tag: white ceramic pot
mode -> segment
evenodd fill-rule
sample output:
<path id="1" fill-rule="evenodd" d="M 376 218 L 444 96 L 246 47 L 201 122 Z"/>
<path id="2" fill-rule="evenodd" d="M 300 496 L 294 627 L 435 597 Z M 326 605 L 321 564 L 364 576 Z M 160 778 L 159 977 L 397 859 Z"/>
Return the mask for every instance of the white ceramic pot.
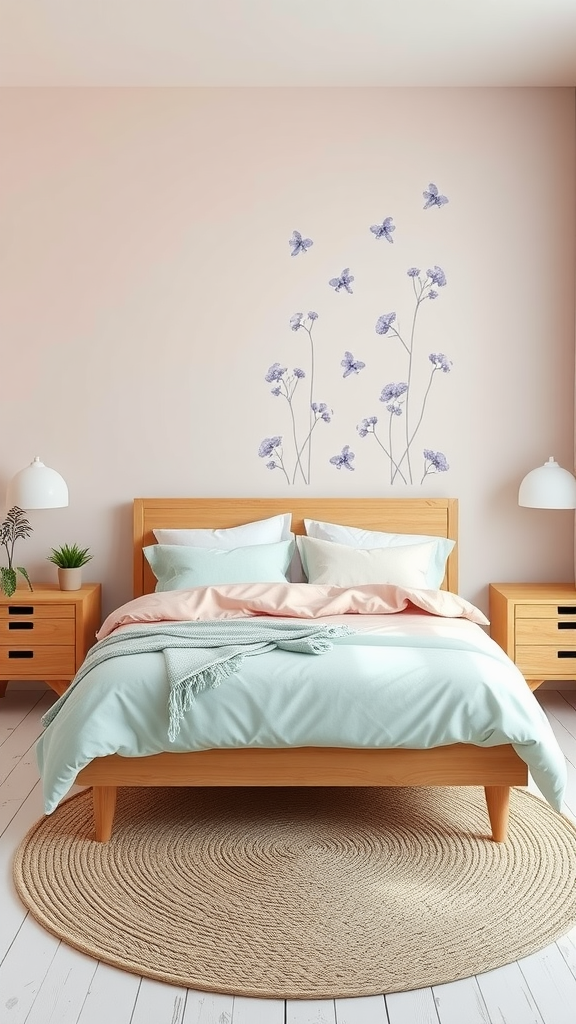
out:
<path id="1" fill-rule="evenodd" d="M 59 586 L 61 590 L 66 591 L 79 590 L 82 585 L 82 571 L 81 567 L 73 568 L 64 568 L 58 567 L 58 576 Z"/>

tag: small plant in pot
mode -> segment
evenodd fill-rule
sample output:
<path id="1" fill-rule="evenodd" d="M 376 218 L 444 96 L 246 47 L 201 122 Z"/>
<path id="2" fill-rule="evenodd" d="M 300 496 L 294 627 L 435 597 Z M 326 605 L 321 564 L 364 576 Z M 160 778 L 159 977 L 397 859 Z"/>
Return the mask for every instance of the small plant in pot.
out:
<path id="1" fill-rule="evenodd" d="M 8 561 L 8 567 L 0 566 L 0 591 L 9 597 L 13 595 L 17 586 L 17 574 L 21 575 L 26 581 L 30 590 L 33 590 L 32 584 L 29 578 L 27 570 L 23 567 L 13 565 L 14 548 L 16 540 L 28 538 L 33 531 L 32 527 L 23 510 L 14 505 L 8 512 L 5 519 L 0 525 L 0 543 L 5 549 Z"/>
<path id="2" fill-rule="evenodd" d="M 51 554 L 46 558 L 58 567 L 58 576 L 60 590 L 76 590 L 81 588 L 82 582 L 82 567 L 93 557 L 89 552 L 89 548 L 81 548 L 75 543 L 70 545 L 64 544 L 58 548 L 51 548 Z"/>

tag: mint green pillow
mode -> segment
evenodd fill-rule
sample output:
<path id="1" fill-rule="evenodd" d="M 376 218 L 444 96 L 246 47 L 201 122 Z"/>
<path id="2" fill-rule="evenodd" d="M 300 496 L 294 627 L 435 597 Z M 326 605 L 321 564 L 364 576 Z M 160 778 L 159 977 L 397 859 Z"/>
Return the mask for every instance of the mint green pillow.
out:
<path id="1" fill-rule="evenodd" d="M 272 543 L 227 549 L 199 548 L 181 545 L 169 545 L 157 544 L 144 547 L 143 552 L 157 580 L 156 591 L 160 592 L 221 584 L 257 582 L 286 582 L 288 569 L 294 550 L 294 539 Z"/>

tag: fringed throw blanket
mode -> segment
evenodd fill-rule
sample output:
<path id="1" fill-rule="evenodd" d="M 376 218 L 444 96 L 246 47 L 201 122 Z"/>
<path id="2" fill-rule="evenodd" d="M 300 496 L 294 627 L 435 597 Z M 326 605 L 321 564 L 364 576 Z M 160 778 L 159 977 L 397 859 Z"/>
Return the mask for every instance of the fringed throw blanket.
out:
<path id="1" fill-rule="evenodd" d="M 242 621 L 217 620 L 208 622 L 161 623 L 154 627 L 129 627 L 111 634 L 96 644 L 88 653 L 85 660 L 66 691 L 42 718 L 45 727 L 51 723 L 78 683 L 95 667 L 111 657 L 162 651 L 164 656 L 169 687 L 169 738 L 172 742 L 178 734 L 183 717 L 203 690 L 216 687 L 227 677 L 236 671 L 245 657 L 267 652 L 275 648 L 306 654 L 323 654 L 332 648 L 331 639 L 352 632 L 347 626 L 312 623 Z"/>

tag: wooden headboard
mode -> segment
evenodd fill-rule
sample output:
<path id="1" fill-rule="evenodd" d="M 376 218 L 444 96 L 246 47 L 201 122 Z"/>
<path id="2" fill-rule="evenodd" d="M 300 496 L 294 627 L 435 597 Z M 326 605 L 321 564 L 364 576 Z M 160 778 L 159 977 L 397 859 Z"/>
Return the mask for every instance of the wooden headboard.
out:
<path id="1" fill-rule="evenodd" d="M 141 549 L 155 542 L 153 529 L 203 528 L 220 529 L 240 525 L 291 511 L 293 533 L 304 534 L 304 517 L 371 530 L 437 536 L 457 540 L 458 526 L 458 499 L 424 498 L 287 498 L 135 498 L 133 509 L 134 543 L 134 563 L 133 592 L 134 598 L 154 591 L 156 581 Z M 457 543 L 449 558 L 443 588 L 458 593 Z"/>

